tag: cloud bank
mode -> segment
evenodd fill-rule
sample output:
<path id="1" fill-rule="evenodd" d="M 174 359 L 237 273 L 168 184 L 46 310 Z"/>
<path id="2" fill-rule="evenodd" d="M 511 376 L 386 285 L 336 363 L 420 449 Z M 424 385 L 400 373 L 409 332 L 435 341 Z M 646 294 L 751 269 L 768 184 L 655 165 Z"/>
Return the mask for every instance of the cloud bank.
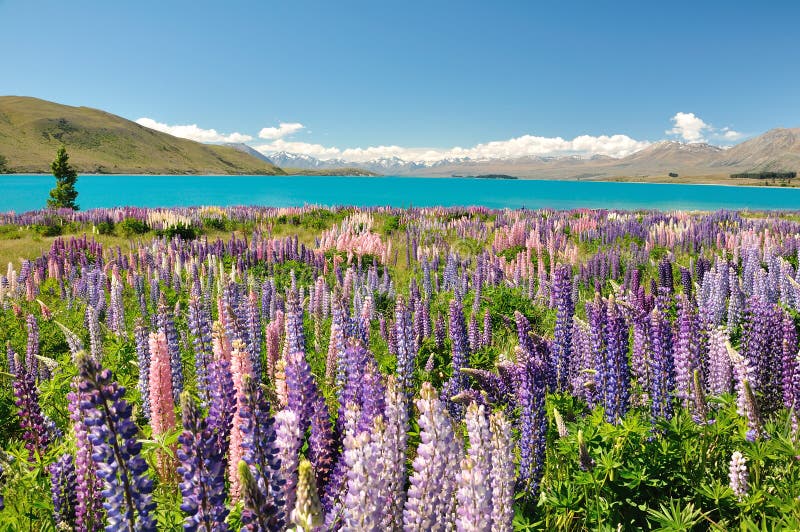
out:
<path id="1" fill-rule="evenodd" d="M 600 156 L 622 158 L 645 148 L 652 143 L 646 140 L 638 140 L 622 134 L 608 135 L 581 135 L 571 139 L 526 135 L 504 140 L 497 140 L 466 147 L 457 146 L 446 148 L 420 147 L 408 147 L 393 145 L 343 148 L 314 143 L 292 140 L 291 136 L 305 129 L 304 125 L 298 122 L 281 122 L 277 126 L 263 127 L 257 137 L 268 142 L 253 147 L 265 155 L 283 152 L 309 156 L 322 160 L 340 159 L 348 162 L 359 163 L 382 158 L 395 158 L 422 164 L 432 164 L 440 161 L 456 159 L 488 160 L 495 159 L 516 159 L 528 157 L 546 157 L 577 156 L 585 158 Z M 674 126 L 664 132 L 668 135 L 675 136 L 688 143 L 707 142 L 709 138 L 723 143 L 737 140 L 745 135 L 728 127 L 716 128 L 692 112 L 678 112 L 670 119 Z M 233 142 L 240 143 L 253 141 L 253 136 L 236 132 L 228 134 L 220 133 L 213 129 L 203 129 L 196 125 L 170 125 L 144 117 L 135 121 L 141 125 L 179 137 L 207 143 Z"/>
<path id="2" fill-rule="evenodd" d="M 223 134 L 219 133 L 214 129 L 205 129 L 201 128 L 195 124 L 187 125 L 170 125 L 162 123 L 150 118 L 143 117 L 136 120 L 135 122 L 145 127 L 166 133 L 178 137 L 205 143 L 220 143 L 224 142 L 233 143 L 241 143 L 253 140 L 252 136 L 236 132 L 228 134 Z"/>
<path id="3" fill-rule="evenodd" d="M 639 141 L 625 135 L 578 136 L 570 140 L 559 137 L 546 137 L 526 135 L 515 138 L 478 144 L 471 147 L 433 148 L 414 148 L 392 145 L 361 148 L 340 148 L 318 144 L 285 140 L 279 138 L 268 144 L 254 146 L 265 155 L 284 151 L 291 153 L 307 155 L 323 160 L 338 159 L 354 162 L 362 162 L 374 159 L 396 157 L 404 160 L 425 163 L 432 163 L 446 159 L 466 158 L 475 159 L 510 159 L 526 157 L 540 157 L 574 155 L 586 157 L 601 155 L 613 157 L 623 157 L 647 147 L 650 143 L 646 141 Z"/>

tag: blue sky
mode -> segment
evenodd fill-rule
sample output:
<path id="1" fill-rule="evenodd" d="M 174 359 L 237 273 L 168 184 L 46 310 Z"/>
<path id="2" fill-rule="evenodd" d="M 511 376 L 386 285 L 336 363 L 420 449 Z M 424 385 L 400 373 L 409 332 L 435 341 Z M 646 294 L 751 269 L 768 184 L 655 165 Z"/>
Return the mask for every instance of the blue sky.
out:
<path id="1" fill-rule="evenodd" d="M 131 2 L 0 0 L 0 94 L 30 95 L 69 104 L 96 107 L 134 120 L 148 117 L 156 127 L 201 140 L 246 139 L 253 146 L 286 147 L 318 156 L 399 154 L 418 157 L 454 155 L 581 152 L 623 154 L 660 139 L 707 140 L 721 145 L 777 127 L 800 126 L 800 47 L 797 40 L 798 2 L 601 2 L 489 2 L 288 1 L 276 2 L 137 1 Z M 177 125 L 197 125 L 195 129 L 172 129 Z"/>

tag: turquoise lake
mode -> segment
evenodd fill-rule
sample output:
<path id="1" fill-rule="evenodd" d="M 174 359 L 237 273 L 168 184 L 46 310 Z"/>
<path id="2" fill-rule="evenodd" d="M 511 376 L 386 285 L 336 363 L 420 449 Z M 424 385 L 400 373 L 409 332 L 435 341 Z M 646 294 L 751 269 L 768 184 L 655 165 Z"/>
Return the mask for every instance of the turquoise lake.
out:
<path id="1" fill-rule="evenodd" d="M 131 205 L 153 207 L 216 205 L 246 205 L 301 206 L 305 204 L 379 206 L 463 206 L 480 205 L 493 208 L 554 208 L 663 209 L 715 210 L 720 209 L 800 209 L 800 189 L 773 187 L 753 187 L 526 180 L 493 180 L 458 178 L 289 176 L 164 176 L 86 175 L 78 179 L 78 203 L 82 209 Z M 24 211 L 42 208 L 54 183 L 52 175 L 0 175 L 0 211 Z"/>

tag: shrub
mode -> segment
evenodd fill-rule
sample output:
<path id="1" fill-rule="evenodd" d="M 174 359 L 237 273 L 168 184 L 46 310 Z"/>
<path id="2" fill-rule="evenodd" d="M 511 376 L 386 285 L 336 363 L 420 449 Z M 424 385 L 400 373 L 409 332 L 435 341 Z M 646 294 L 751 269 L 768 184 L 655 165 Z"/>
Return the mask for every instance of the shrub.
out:
<path id="1" fill-rule="evenodd" d="M 133 217 L 128 217 L 123 220 L 119 225 L 122 232 L 125 236 L 140 235 L 148 232 L 149 228 L 145 222 Z"/>

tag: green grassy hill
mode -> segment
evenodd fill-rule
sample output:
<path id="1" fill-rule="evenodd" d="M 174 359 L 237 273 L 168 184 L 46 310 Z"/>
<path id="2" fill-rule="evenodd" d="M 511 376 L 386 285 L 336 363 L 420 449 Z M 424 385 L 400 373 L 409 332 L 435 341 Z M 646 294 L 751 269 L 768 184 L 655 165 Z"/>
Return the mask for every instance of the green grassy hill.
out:
<path id="1" fill-rule="evenodd" d="M 115 115 L 91 108 L 67 106 L 30 97 L 0 96 L 0 159 L 6 158 L 6 171 L 23 173 L 32 172 L 50 173 L 49 165 L 62 142 L 67 148 L 71 162 L 81 173 L 146 174 L 244 174 L 283 175 L 284 171 L 273 165 L 228 146 L 209 145 L 175 137 L 149 129 Z"/>

